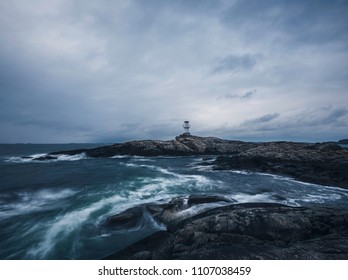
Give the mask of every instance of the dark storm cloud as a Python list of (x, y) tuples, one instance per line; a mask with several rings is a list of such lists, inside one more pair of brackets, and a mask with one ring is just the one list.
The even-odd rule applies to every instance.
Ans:
[[(191, 120), (193, 132), (218, 133), (220, 137), (229, 137), (232, 130), (241, 137), (256, 131), (275, 136), (291, 134), (292, 130), (298, 130), (297, 137), (308, 136), (309, 127), (316, 127), (319, 137), (341, 137), (347, 132), (348, 84), (348, 37), (348, 1), (306, 1), (178, 0), (114, 0), (87, 1), (75, 0), (22, 0), (0, 1), (0, 142), (32, 142), (113, 141), (111, 139), (170, 138), (181, 133), (181, 122), (186, 119)], [(257, 88), (260, 94), (247, 89)]]
[(347, 18), (348, 12), (348, 2), (340, 0), (324, 1), (311, 0), (307, 1), (298, 0), (290, 1), (266, 0), (261, 2), (256, 0), (239, 1), (226, 10), (222, 18), (224, 23), (238, 29), (243, 29), (251, 36), (258, 39), (268, 39), (269, 36), (276, 37), (274, 43), (285, 43), (292, 47), (308, 44), (330, 44), (334, 42), (340, 42), (347, 48), (348, 24)]

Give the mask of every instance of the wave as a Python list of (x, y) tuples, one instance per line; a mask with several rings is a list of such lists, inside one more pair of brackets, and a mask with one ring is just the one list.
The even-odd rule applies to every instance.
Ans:
[(109, 158), (115, 159), (130, 158), (130, 156), (126, 155), (116, 155)]
[[(4, 162), (17, 163), (47, 163), (61, 161), (76, 161), (88, 158), (86, 154), (85, 153), (81, 153), (81, 154), (72, 155), (62, 154), (58, 154), (53, 156), (49, 154), (34, 154), (29, 156), (21, 157), (18, 156), (6, 158)], [(41, 160), (40, 158), (44, 158), (45, 157), (53, 157), (50, 159), (45, 159)]]
[(118, 195), (114, 195), (108, 198), (102, 199), (93, 203), (86, 207), (80, 208), (62, 215), (57, 216), (54, 220), (48, 223), (41, 242), (29, 249), (27, 254), (29, 258), (46, 258), (53, 248), (62, 240), (66, 239), (70, 235), (80, 228), (83, 223), (91, 221), (90, 216), (94, 213), (100, 210), (104, 207), (110, 205), (120, 203), (126, 199)]
[(48, 155), (46, 153), (42, 153), (40, 154), (34, 154), (27, 156), (19, 157), (21, 156), (15, 156), (7, 158), (5, 158), (5, 162), (18, 163), (26, 163), (34, 161), (32, 160), (34, 159)]
[(231, 195), (232, 198), (238, 202), (236, 203), (240, 203), (259, 202), (278, 202), (280, 201), (273, 196), (274, 194), (270, 192), (267, 193), (251, 194), (242, 193), (238, 193)]
[[(110, 196), (106, 198), (100, 198), (99, 200), (88, 205), (58, 216), (44, 225), (45, 229), (40, 242), (29, 249), (27, 253), (27, 258), (46, 259), (53, 252), (59, 243), (59, 242), (76, 237), (76, 232), (80, 230), (86, 224), (100, 225), (107, 217), (121, 212), (138, 204), (150, 202), (154, 202), (154, 198), (143, 199), (140, 197), (133, 196), (134, 193), (126, 190), (125, 192), (121, 192)], [(144, 218), (135, 228), (127, 230), (125, 231), (141, 231), (143, 228), (148, 227), (156, 228), (157, 230), (161, 230), (165, 229), (163, 225), (155, 221), (150, 215), (145, 213)], [(98, 233), (98, 238), (102, 237), (104, 238), (110, 236), (104, 232), (100, 234)], [(76, 239), (71, 242), (75, 243)]]
[(82, 154), (70, 155), (62, 154), (57, 156), (59, 157), (55, 160), (52, 161), (76, 161), (84, 159), (88, 158), (86, 157), (88, 156), (84, 153), (80, 153)]
[(21, 192), (10, 194), (1, 194), (0, 199), (3, 203), (0, 206), (0, 219), (5, 219), (16, 216), (20, 215), (29, 214), (35, 212), (46, 211), (52, 209), (59, 208), (60, 206), (58, 201), (74, 196), (78, 191), (72, 190), (73, 189), (53, 190), (46, 189), (33, 192)]

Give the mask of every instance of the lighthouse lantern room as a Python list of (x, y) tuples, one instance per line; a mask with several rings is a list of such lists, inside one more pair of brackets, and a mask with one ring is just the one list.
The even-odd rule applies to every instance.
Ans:
[(184, 123), (183, 127), (185, 131), (184, 132), (185, 135), (190, 135), (189, 129), (190, 127), (189, 121), (184, 121)]

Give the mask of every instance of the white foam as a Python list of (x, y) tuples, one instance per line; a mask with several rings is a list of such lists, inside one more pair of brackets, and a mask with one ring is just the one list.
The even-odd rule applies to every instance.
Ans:
[(132, 160), (132, 161), (141, 162), (154, 162), (155, 160), (148, 158), (137, 157), (133, 157)]
[(116, 155), (109, 158), (118, 159), (128, 158), (131, 156), (125, 155)]
[(214, 171), (213, 168), (213, 166), (205, 165), (194, 165), (190, 168), (198, 171), (206, 172), (210, 172)]
[(325, 203), (328, 201), (334, 201), (338, 200), (342, 198), (342, 196), (338, 194), (333, 194), (329, 195), (327, 194), (325, 195), (321, 195), (307, 194), (306, 197), (301, 198), (300, 200), (306, 202), (324, 203)]
[(72, 155), (68, 155), (64, 154), (58, 155), (58, 158), (56, 159), (51, 160), (53, 161), (75, 161), (83, 159), (86, 159), (87, 157), (85, 153), (81, 153), (81, 154)]
[(35, 154), (24, 157), (14, 156), (15, 157), (10, 157), (6, 159), (5, 158), (5, 162), (21, 163), (25, 163), (32, 162), (33, 160), (33, 159), (45, 156), (47, 155), (46, 153), (42, 153), (40, 154)]
[[(34, 154), (29, 156), (23, 157), (11, 157), (5, 160), (6, 162), (21, 163), (44, 163), (60, 161), (75, 161), (87, 158), (86, 154), (85, 153), (81, 153), (81, 154), (72, 155), (60, 154), (56, 155), (42, 154)], [(51, 156), (55, 158), (44, 160), (36, 160), (38, 159), (47, 156)]]
[(0, 219), (6, 219), (10, 217), (21, 215), (44, 210), (51, 209), (55, 208), (55, 202), (58, 200), (64, 199), (74, 195), (78, 192), (70, 189), (56, 190), (49, 190), (41, 190), (34, 192), (23, 192), (17, 193), (18, 198), (19, 196), (19, 201), (11, 203), (7, 203), (4, 205), (0, 205)]
[(249, 175), (254, 174), (252, 172), (240, 170), (231, 170), (230, 172), (232, 173), (245, 175)]
[(127, 163), (126, 166), (133, 167), (137, 167), (146, 168), (161, 172), (161, 173), (169, 175), (177, 176), (179, 174), (170, 171), (164, 168), (158, 166), (152, 165), (141, 164)]
[(236, 194), (235, 194), (231, 197), (234, 199), (239, 203), (259, 202), (280, 202), (272, 198), (272, 194), (270, 193), (264, 193), (252, 195), (244, 193), (238, 193)]
[(181, 180), (182, 183), (190, 180), (194, 180), (198, 182), (206, 184), (212, 182), (208, 178), (202, 175), (191, 175), (181, 174), (170, 171), (169, 170), (158, 166), (141, 164), (129, 163), (124, 163), (124, 165), (129, 167), (133, 167), (140, 168), (138, 167), (144, 168), (148, 168), (157, 171), (161, 172), (163, 174), (170, 175), (176, 178), (177, 179)]
[(138, 165), (133, 163), (119, 163), (122, 165), (129, 167), (138, 167)]
[(83, 223), (89, 220), (90, 215), (108, 205), (116, 204), (125, 200), (125, 199), (118, 195), (115, 195), (105, 199), (103, 199), (93, 203), (87, 207), (81, 208), (76, 210), (57, 217), (56, 219), (48, 224), (47, 229), (45, 233), (41, 242), (35, 246), (32, 247), (28, 252), (28, 256), (36, 258), (45, 258), (56, 244), (61, 240), (65, 238), (77, 229), (80, 228)]

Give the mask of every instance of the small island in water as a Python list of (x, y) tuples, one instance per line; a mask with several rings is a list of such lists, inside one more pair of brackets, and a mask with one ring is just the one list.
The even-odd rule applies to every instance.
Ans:
[[(107, 259), (348, 259), (348, 209), (343, 207), (328, 207), (317, 205), (306, 207), (294, 207), (281, 202), (287, 198), (278, 197), (277, 203), (267, 202), (252, 202), (238, 203), (238, 200), (211, 191), (204, 193), (174, 196), (168, 201), (149, 202), (138, 204), (113, 215), (109, 215), (99, 226), (106, 232), (132, 230), (142, 224), (145, 218), (150, 219), (161, 225), (160, 229), (142, 239), (103, 258)], [(132, 156), (146, 157), (155, 159), (162, 156), (177, 157), (188, 157), (203, 156), (198, 165), (202, 168), (210, 168), (215, 171), (253, 172), (286, 176), (298, 181), (316, 184), (318, 188), (336, 187), (348, 189), (348, 149), (332, 142), (319, 143), (277, 142), (268, 142), (260, 143), (226, 140), (213, 137), (200, 137), (185, 133), (172, 140), (167, 141), (155, 140), (139, 140), (87, 149), (82, 149), (53, 152), (30, 159), (34, 161), (54, 161), (63, 155), (71, 156), (82, 155), (88, 158), (112, 158)]]

